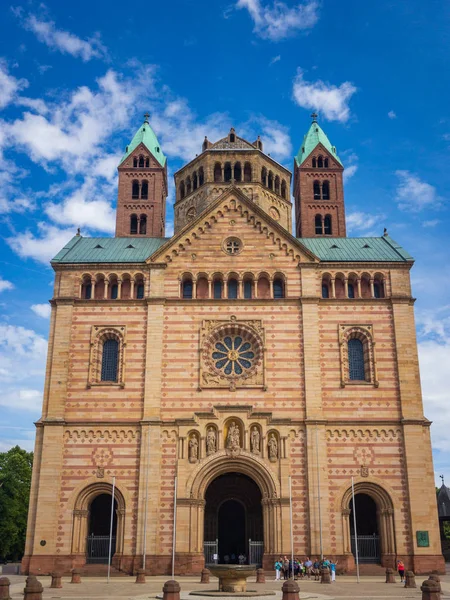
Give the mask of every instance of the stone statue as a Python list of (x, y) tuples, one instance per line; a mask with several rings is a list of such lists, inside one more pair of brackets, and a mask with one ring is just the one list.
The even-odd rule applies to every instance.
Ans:
[(207, 432), (206, 441), (207, 455), (209, 455), (216, 452), (216, 433), (214, 428), (213, 427), (209, 427)]
[(227, 449), (235, 449), (240, 447), (240, 433), (239, 428), (233, 420), (230, 425), (228, 432), (227, 439)]
[(251, 453), (259, 455), (260, 453), (260, 434), (258, 429), (255, 425), (252, 429), (251, 436)]
[(271, 461), (275, 461), (278, 457), (278, 443), (276, 437), (274, 433), (272, 433), (269, 438), (268, 444), (269, 450), (269, 458)]
[(189, 444), (189, 461), (192, 462), (196, 462), (198, 459), (198, 443), (197, 438), (194, 434), (190, 439)]

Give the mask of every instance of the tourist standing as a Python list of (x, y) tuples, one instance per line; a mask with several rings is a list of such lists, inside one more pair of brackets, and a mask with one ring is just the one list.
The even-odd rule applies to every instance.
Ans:
[(285, 557), (284, 555), (283, 564), (283, 570), (284, 578), (285, 580), (289, 579), (289, 572), (290, 562), (286, 555)]
[(316, 558), (313, 564), (313, 568), (314, 578), (315, 581), (319, 581), (320, 577), (320, 563), (318, 559), (319, 558)]
[(309, 580), (311, 577), (311, 572), (313, 564), (309, 557), (307, 557), (304, 563), (305, 571), (308, 578)]
[(336, 566), (338, 561), (335, 561), (332, 559), (329, 564), (330, 571), (331, 575), (331, 580), (332, 582), (335, 581), (336, 575)]
[(275, 563), (274, 568), (275, 566), (276, 579), (277, 581), (281, 579), (282, 563), (282, 558), (280, 557)]
[(404, 580), (405, 568), (403, 561), (399, 560), (397, 562), (397, 569), (401, 579), (401, 583), (403, 583)]

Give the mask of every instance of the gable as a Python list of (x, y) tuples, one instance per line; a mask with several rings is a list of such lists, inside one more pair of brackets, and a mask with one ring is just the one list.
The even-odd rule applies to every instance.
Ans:
[(134, 168), (134, 158), (139, 158), (141, 155), (149, 158), (149, 165), (150, 166), (146, 167), (144, 162), (144, 168), (161, 168), (161, 165), (159, 161), (154, 155), (150, 149), (142, 142), (140, 142), (133, 151), (128, 154), (124, 160), (120, 163), (119, 168)]
[(306, 158), (305, 158), (299, 168), (313, 169), (312, 161), (315, 156), (316, 160), (319, 156), (329, 159), (329, 166), (323, 169), (338, 169), (342, 170), (343, 168), (341, 164), (337, 161), (335, 157), (321, 142), (314, 147)]
[[(318, 262), (317, 257), (275, 221), (251, 201), (234, 186), (230, 186), (216, 201), (201, 213), (197, 219), (190, 223), (150, 257), (148, 262), (182, 262), (201, 248), (204, 239), (209, 239), (215, 235), (222, 240), (216, 239), (209, 250), (219, 256), (223, 249), (224, 234), (232, 237), (239, 234), (243, 237), (244, 250), (247, 245), (255, 250), (256, 241), (264, 240), (264, 246), (271, 251), (266, 254), (274, 254), (270, 260), (285, 258), (296, 265), (300, 262)], [(253, 255), (258, 260), (258, 252)], [(261, 251), (261, 241), (258, 247)], [(210, 260), (216, 257), (210, 256)]]

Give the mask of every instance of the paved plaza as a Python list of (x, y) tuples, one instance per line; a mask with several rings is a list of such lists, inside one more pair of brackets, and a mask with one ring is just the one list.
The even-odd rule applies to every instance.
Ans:
[[(70, 577), (62, 577), (62, 589), (50, 589), (51, 577), (38, 577), (44, 588), (43, 599), (48, 600), (55, 600), (67, 598), (79, 600), (85, 599), (108, 600), (120, 599), (135, 600), (154, 599), (161, 595), (163, 583), (171, 578), (167, 576), (147, 577), (146, 584), (135, 584), (135, 577), (111, 577), (109, 585), (104, 577), (84, 577), (81, 584), (70, 584)], [(420, 586), (427, 576), (418, 576), (416, 580), (418, 587), (414, 589), (405, 589), (397, 577), (397, 584), (384, 584), (384, 577), (362, 577), (360, 583), (356, 583), (356, 577), (340, 576), (334, 583), (327, 585), (312, 581), (304, 580), (299, 581), (301, 600), (331, 600), (335, 598), (346, 600), (395, 598), (420, 600), (421, 596)], [(181, 600), (184, 600), (191, 591), (217, 590), (217, 580), (212, 577), (209, 585), (199, 584), (199, 577), (176, 577), (181, 587)], [(255, 584), (255, 578), (250, 578), (248, 588), (263, 591), (271, 590), (277, 592), (275, 596), (270, 596), (275, 600), (280, 600), (282, 583), (267, 579), (266, 584)], [(10, 594), (13, 600), (23, 597), (23, 592), (26, 576), (8, 576), (11, 582)], [(450, 571), (448, 567), (446, 576), (441, 577), (443, 599), (450, 598)], [(192, 600), (196, 600), (200, 598), (191, 595)]]

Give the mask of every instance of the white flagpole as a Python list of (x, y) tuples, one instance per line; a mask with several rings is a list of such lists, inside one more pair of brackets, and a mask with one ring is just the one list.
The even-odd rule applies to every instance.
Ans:
[(294, 547), (293, 540), (294, 542), (293, 531), (293, 517), (292, 494), (292, 478), (289, 474), (289, 483), (290, 505), (290, 525), (291, 547), (291, 568), (292, 570), (291, 577), (294, 578)]
[(319, 525), (320, 547), (320, 551), (321, 559), (323, 562), (323, 542), (322, 527), (321, 504), (321, 495), (320, 474), (319, 455), (318, 432), (317, 422), (316, 424), (316, 456), (317, 478), (317, 484), (318, 506)]
[(357, 577), (357, 582), (360, 583), (359, 564), (358, 546), (357, 533), (356, 509), (355, 501), (354, 488), (354, 479), (352, 475), (352, 497), (353, 519), (354, 526), (355, 546), (356, 561)]
[(176, 537), (176, 531), (177, 509), (177, 476), (176, 474), (174, 485), (174, 506), (173, 529), (173, 537), (172, 560), (172, 579), (174, 579), (175, 565), (175, 559)]
[(144, 537), (143, 544), (143, 561), (142, 568), (145, 569), (146, 567), (146, 551), (147, 531), (148, 509), (148, 487), (149, 481), (150, 459), (150, 423), (148, 426), (147, 457), (146, 484), (145, 503), (144, 531), (143, 533)]
[(113, 476), (112, 497), (111, 507), (110, 528), (109, 544), (108, 561), (107, 583), (109, 583), (110, 579), (111, 556), (112, 548), (112, 536), (113, 528), (114, 506), (115, 484), (115, 476)]

